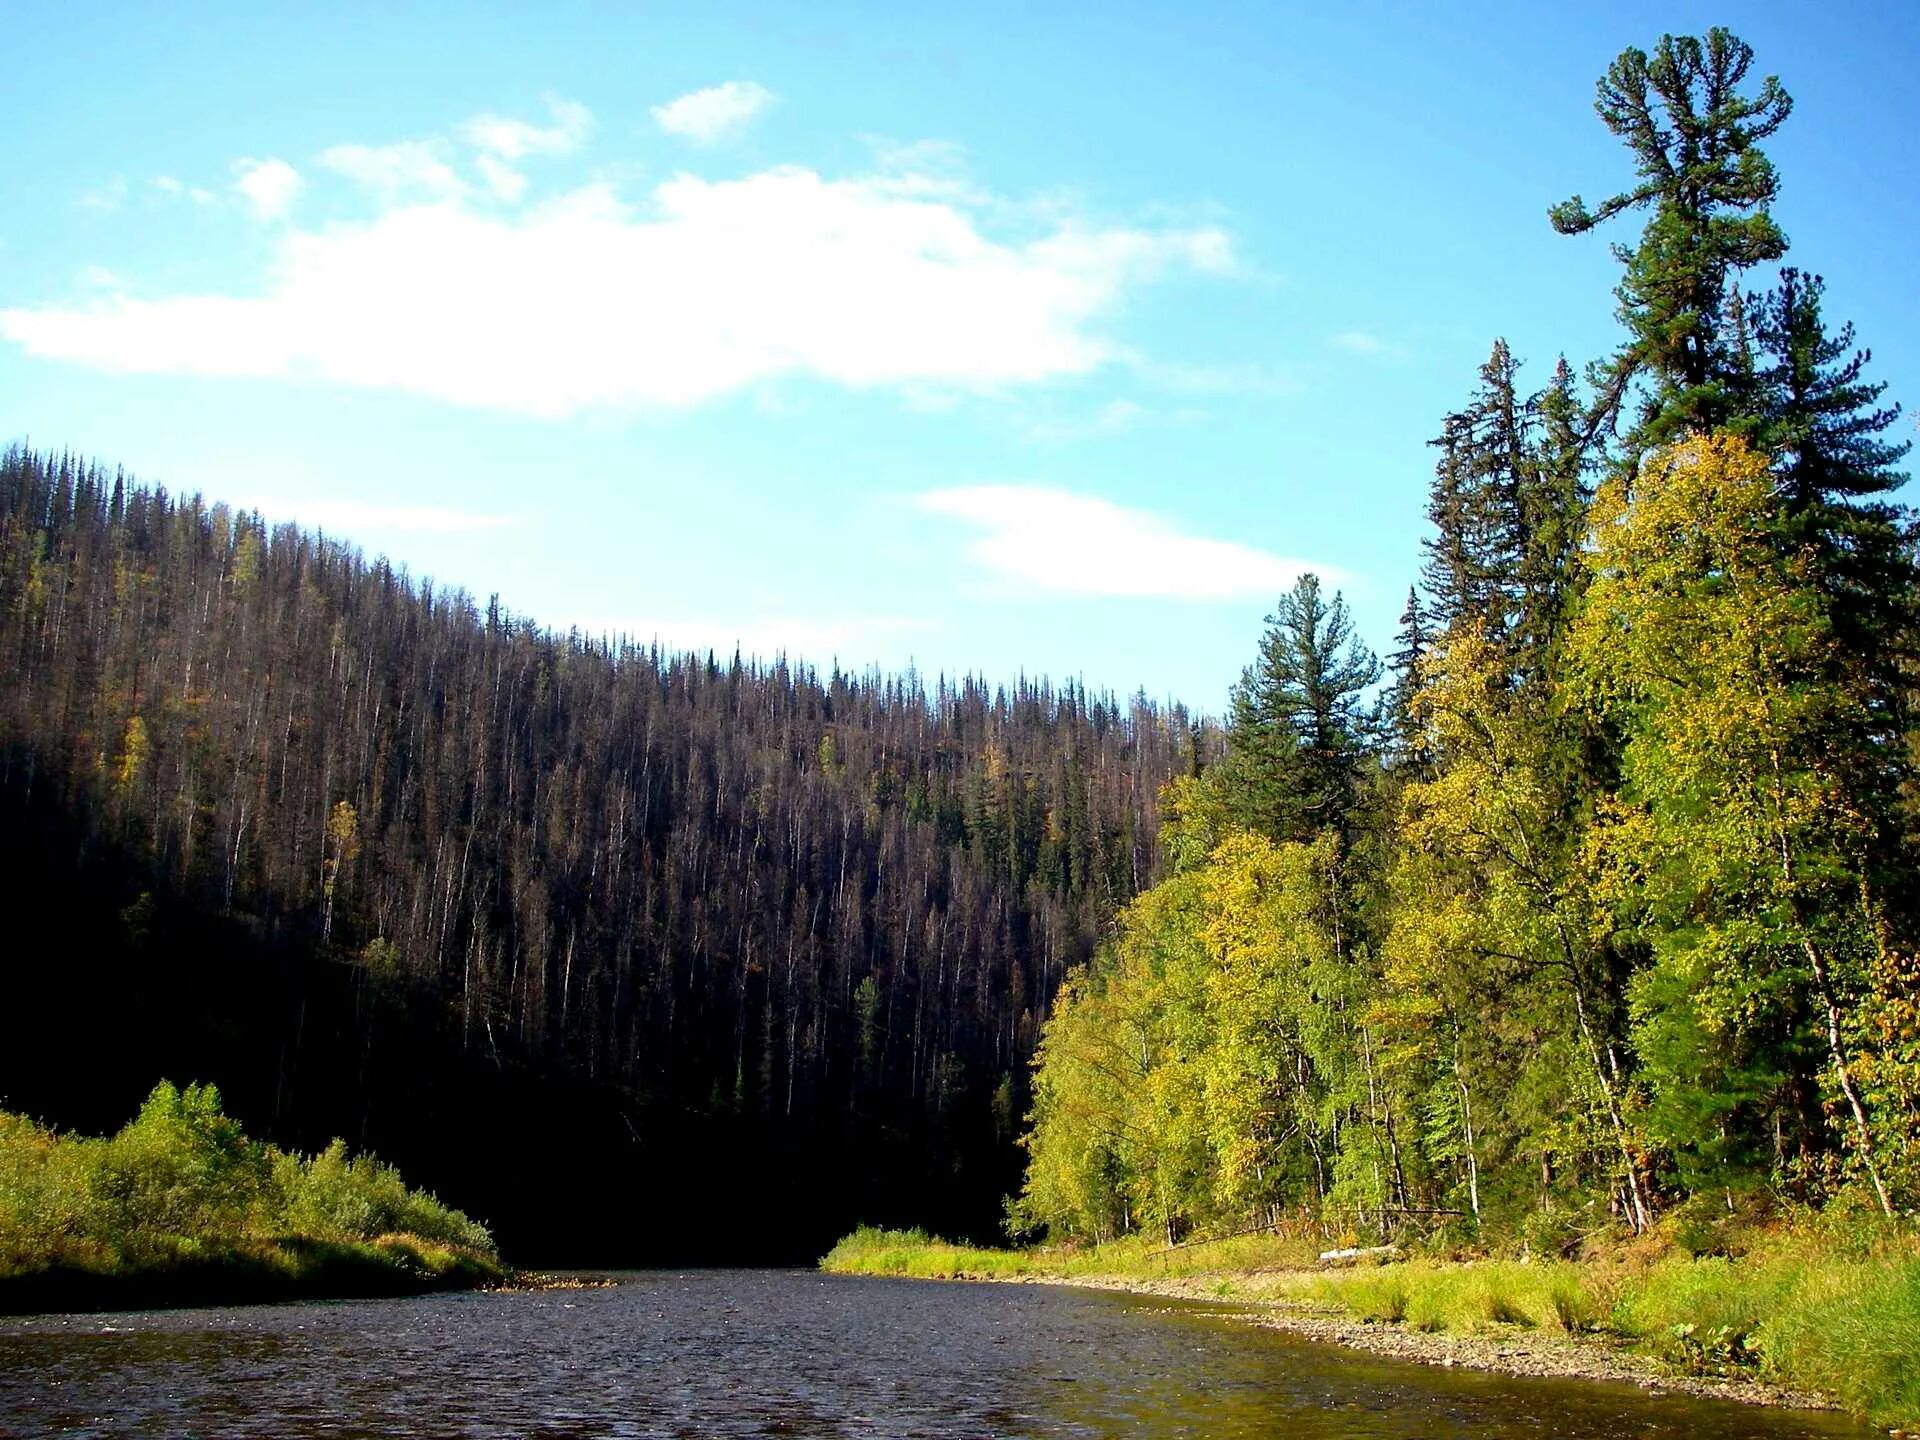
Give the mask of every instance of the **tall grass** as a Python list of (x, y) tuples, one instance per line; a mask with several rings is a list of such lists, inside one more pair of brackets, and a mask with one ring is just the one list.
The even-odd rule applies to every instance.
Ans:
[(1011, 1249), (968, 1246), (930, 1236), (923, 1229), (889, 1230), (863, 1226), (841, 1240), (820, 1263), (825, 1271), (934, 1279), (1126, 1277), (1145, 1279), (1260, 1272), (1276, 1266), (1297, 1266), (1311, 1260), (1315, 1246), (1302, 1238), (1261, 1234), (1171, 1249), (1138, 1234), (1100, 1245)]

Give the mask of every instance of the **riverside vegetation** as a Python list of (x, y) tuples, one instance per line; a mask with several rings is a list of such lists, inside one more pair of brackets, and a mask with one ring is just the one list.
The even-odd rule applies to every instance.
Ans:
[(1300, 1231), (1246, 1235), (1171, 1250), (1139, 1233), (1099, 1244), (1000, 1249), (954, 1244), (917, 1231), (858, 1230), (842, 1240), (821, 1262), (828, 1272), (932, 1279), (1084, 1283), (1270, 1306), (1283, 1327), (1303, 1318), (1307, 1332), (1337, 1339), (1359, 1339), (1351, 1330), (1318, 1328), (1312, 1317), (1335, 1316), (1366, 1326), (1402, 1326), (1429, 1343), (1387, 1347), (1399, 1357), (1453, 1361), (1452, 1337), (1472, 1337), (1499, 1343), (1484, 1360), (1493, 1369), (1527, 1336), (1558, 1337), (1571, 1348), (1541, 1373), (1620, 1374), (1609, 1359), (1617, 1346), (1653, 1364), (1653, 1374), (1733, 1380), (1754, 1377), (1797, 1395), (1818, 1396), (1877, 1423), (1911, 1426), (1920, 1414), (1920, 1372), (1912, 1336), (1920, 1332), (1920, 1245), (1910, 1230), (1854, 1215), (1802, 1213), (1763, 1225), (1694, 1213), (1665, 1219), (1652, 1234), (1593, 1245), (1574, 1258), (1543, 1259), (1496, 1245), (1479, 1249), (1418, 1243), (1406, 1259), (1337, 1270), (1315, 1266), (1323, 1238)]
[(0, 1111), (0, 1311), (407, 1293), (495, 1282), (506, 1277), (487, 1229), (422, 1191), (409, 1189), (397, 1171), (369, 1156), (351, 1156), (340, 1140), (313, 1156), (298, 1156), (252, 1141), (224, 1114), (213, 1086), (156, 1086), (133, 1120), (109, 1139), (61, 1135), (19, 1115)]
[[(1895, 420), (1849, 327), (1827, 325), (1819, 277), (1782, 265), (1757, 289), (1747, 277), (1788, 250), (1771, 210), (1779, 181), (1761, 146), (1787, 120), (1792, 101), (1736, 36), (1717, 30), (1622, 53), (1599, 83), (1598, 113), (1632, 158), (1630, 187), (1592, 208), (1577, 197), (1550, 210), (1553, 228), (1576, 236), (1639, 213), (1639, 241), (1618, 246), (1620, 346), (1578, 375), (1563, 357), (1539, 390), (1501, 342), (1437, 437), (1426, 564), (1387, 667), (1360, 644), (1343, 603), (1308, 575), (1280, 604), (1236, 693), (1224, 760), (1169, 786), (1161, 843), (1171, 873), (1122, 909), (1114, 937), (1063, 983), (1036, 1057), (1024, 1184), (1008, 1205), (1010, 1230), (1052, 1242), (1039, 1254), (966, 1251), (866, 1232), (835, 1250), (829, 1265), (901, 1273), (1142, 1274), (1150, 1247), (1177, 1266), (1177, 1242), (1257, 1228), (1402, 1245), (1437, 1259), (1477, 1257), (1469, 1271), (1433, 1262), (1262, 1279), (1262, 1292), (1418, 1325), (1501, 1324), (1615, 1331), (1683, 1366), (1761, 1370), (1887, 1421), (1920, 1420), (1920, 763), (1920, 576)], [(1300, 1261), (1278, 1242), (1250, 1242), (1255, 1269)]]

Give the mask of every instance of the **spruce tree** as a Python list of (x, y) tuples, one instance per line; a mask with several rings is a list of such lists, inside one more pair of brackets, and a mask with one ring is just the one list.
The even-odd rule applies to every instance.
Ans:
[(1431, 761), (1412, 702), (1421, 685), (1419, 668), (1432, 644), (1417, 589), (1410, 586), (1395, 641), (1395, 647), (1387, 659), (1387, 674), (1392, 678), (1382, 702), (1382, 728), (1395, 766), (1420, 774)]
[(1464, 622), (1473, 622), (1510, 654), (1517, 678), (1542, 679), (1546, 654), (1563, 622), (1584, 508), (1587, 435), (1571, 369), (1562, 358), (1548, 390), (1528, 396), (1520, 388), (1520, 364), (1504, 340), (1496, 340), (1466, 406), (1447, 417), (1435, 445), (1442, 451), (1427, 509), (1436, 534), (1427, 541), (1423, 576), (1436, 628), (1444, 632)]
[(1783, 496), (1792, 511), (1845, 510), (1862, 516), (1887, 514), (1887, 507), (1874, 502), (1902, 485), (1908, 476), (1895, 468), (1911, 447), (1882, 438), (1902, 413), (1899, 405), (1879, 406), (1886, 384), (1861, 379), (1872, 352), (1854, 349), (1854, 327), (1847, 323), (1835, 334), (1827, 334), (1821, 313), (1824, 278), (1785, 266), (1774, 289), (1761, 298), (1755, 336), (1772, 363), (1765, 375), (1765, 442), (1774, 455)]
[(1256, 661), (1247, 668), (1233, 694), (1230, 761), (1247, 823), (1275, 839), (1309, 839), (1330, 829), (1350, 839), (1350, 824), (1357, 801), (1362, 764), (1370, 749), (1373, 726), (1362, 697), (1381, 675), (1378, 660), (1357, 638), (1348, 608), (1337, 592), (1329, 603), (1315, 574), (1304, 574), (1268, 618)]

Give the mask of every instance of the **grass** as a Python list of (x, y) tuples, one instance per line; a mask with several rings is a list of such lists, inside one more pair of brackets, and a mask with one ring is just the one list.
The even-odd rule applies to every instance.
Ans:
[(0, 1313), (405, 1293), (491, 1283), (507, 1276), (486, 1228), (424, 1192), (407, 1187), (397, 1171), (368, 1156), (351, 1156), (340, 1141), (309, 1158), (253, 1142), (221, 1110), (217, 1091), (200, 1085), (181, 1090), (163, 1082), (151, 1095), (134, 1121), (109, 1139), (59, 1134), (22, 1116), (0, 1112)]
[(1169, 1250), (1159, 1243), (1137, 1235), (1095, 1246), (1068, 1246), (1015, 1249), (976, 1247), (942, 1240), (918, 1229), (900, 1231), (863, 1227), (842, 1239), (820, 1263), (824, 1271), (928, 1279), (1075, 1278), (1084, 1277), (1183, 1278), (1294, 1267), (1311, 1262), (1316, 1245), (1305, 1239), (1264, 1233)]
[(1431, 1333), (1496, 1335), (1532, 1331), (1601, 1338), (1630, 1347), (1681, 1373), (1747, 1375), (1824, 1397), (1876, 1424), (1912, 1428), (1920, 1421), (1920, 1239), (1909, 1226), (1848, 1217), (1802, 1216), (1745, 1233), (1732, 1255), (1692, 1255), (1663, 1234), (1594, 1247), (1579, 1261), (1440, 1255), (1338, 1270), (1313, 1268), (1313, 1247), (1305, 1239), (1259, 1236), (1167, 1252), (1138, 1238), (1095, 1247), (1004, 1250), (953, 1245), (916, 1231), (859, 1230), (845, 1239), (821, 1262), (828, 1271), (935, 1278), (1113, 1279), (1195, 1278), (1208, 1293), (1317, 1309)]

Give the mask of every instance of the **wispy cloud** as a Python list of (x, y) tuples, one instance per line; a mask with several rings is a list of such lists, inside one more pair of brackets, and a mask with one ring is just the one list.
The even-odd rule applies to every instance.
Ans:
[(493, 195), (515, 204), (523, 197), (529, 182), (515, 163), (531, 157), (569, 155), (578, 149), (592, 133), (595, 120), (585, 105), (550, 96), (547, 101), (553, 124), (542, 126), (516, 118), (484, 113), (467, 122), (460, 131), (465, 140), (477, 153), (476, 166)]
[(1153, 412), (1133, 400), (1122, 398), (1109, 401), (1089, 413), (1069, 416), (1052, 415), (1028, 421), (1023, 429), (1029, 438), (1044, 442), (1062, 442), (1119, 435), (1131, 431), (1153, 416)]
[(188, 199), (197, 205), (212, 205), (217, 198), (212, 191), (202, 187), (190, 185), (171, 175), (159, 175), (152, 180), (154, 191), (171, 200)]
[(1330, 336), (1327, 343), (1333, 348), (1352, 354), (1371, 358), (1392, 359), (1405, 358), (1406, 346), (1364, 330), (1346, 330)]
[[(1007, 227), (990, 201), (902, 192), (897, 174), (834, 179), (801, 167), (780, 167), (721, 182), (684, 174), (655, 186), (640, 209), (603, 184), (587, 185), (547, 203), (505, 213), (452, 193), (432, 204), (394, 201), (374, 217), (285, 230), (262, 294), (187, 294), (142, 301), (116, 294), (81, 305), (0, 310), (0, 336), (36, 355), (118, 372), (302, 378), (427, 395), (456, 403), (558, 418), (601, 406), (690, 406), (784, 375), (909, 394), (985, 392), (1088, 373), (1128, 353), (1098, 329), (1134, 289), (1172, 270), (1216, 274), (1232, 246), (1225, 232), (1103, 225), (1066, 210), (1044, 226)], [(284, 217), (302, 187), (299, 174), (283, 161), (242, 160), (236, 187), (262, 218)], [(388, 151), (359, 150), (349, 164), (364, 177), (438, 175)]]
[(664, 104), (652, 107), (650, 112), (657, 125), (665, 132), (701, 143), (713, 143), (737, 134), (777, 100), (773, 92), (755, 82), (735, 80), (692, 92)]
[(516, 118), (487, 113), (474, 118), (461, 127), (464, 138), (478, 150), (509, 161), (536, 155), (562, 155), (575, 151), (592, 132), (594, 123), (590, 110), (583, 104), (549, 96), (546, 102), (554, 123), (542, 126)]
[(1157, 389), (1184, 395), (1253, 395), (1276, 396), (1300, 393), (1305, 387), (1296, 375), (1273, 366), (1250, 363), (1172, 363), (1138, 360), (1133, 367), (1143, 382)]
[(304, 181), (293, 166), (276, 158), (258, 159), (247, 157), (235, 161), (233, 187), (247, 203), (257, 218), (264, 220), (278, 220), (287, 216)]
[(512, 205), (525, 197), (530, 182), (517, 163), (528, 158), (565, 155), (576, 151), (593, 131), (593, 118), (586, 106), (552, 96), (546, 100), (553, 121), (548, 126), (490, 112), (471, 118), (450, 134), (379, 144), (339, 144), (320, 153), (319, 163), (391, 202), (407, 198), (454, 200), (471, 198), (478, 192), (458, 167), (469, 163), (487, 193)]
[(966, 556), (992, 575), (1050, 592), (1091, 596), (1215, 600), (1275, 595), (1289, 588), (1301, 574), (1312, 569), (1329, 578), (1339, 578), (1337, 571), (1235, 542), (1186, 534), (1165, 517), (1095, 497), (1051, 488), (1008, 485), (987, 485), (927, 491), (915, 499), (922, 511), (959, 521), (979, 534), (964, 544)]
[(437, 140), (410, 140), (383, 145), (339, 144), (321, 152), (317, 161), (324, 167), (388, 199), (413, 194), (445, 199), (461, 198), (470, 193), (470, 188), (451, 165), (445, 144)]
[(128, 191), (128, 185), (124, 176), (116, 175), (106, 181), (81, 193), (77, 202), (85, 209), (101, 215), (108, 215), (117, 212), (125, 201)]

